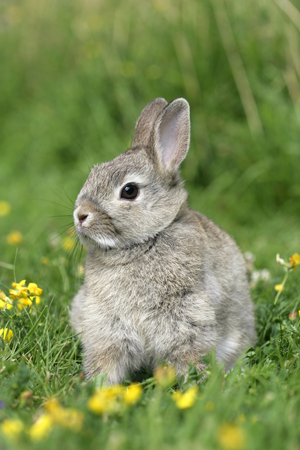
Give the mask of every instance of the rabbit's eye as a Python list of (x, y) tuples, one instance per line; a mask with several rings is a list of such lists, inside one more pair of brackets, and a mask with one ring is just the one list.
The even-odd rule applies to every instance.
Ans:
[(139, 193), (139, 189), (137, 185), (133, 183), (129, 183), (122, 189), (121, 194), (121, 198), (123, 198), (129, 200), (133, 200), (137, 197)]

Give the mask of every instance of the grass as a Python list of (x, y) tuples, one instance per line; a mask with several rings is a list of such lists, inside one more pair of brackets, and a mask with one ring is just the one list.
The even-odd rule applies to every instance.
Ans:
[[(172, 397), (173, 388), (165, 389), (154, 383), (153, 378), (147, 378), (144, 382), (144, 390), (139, 403), (122, 410), (97, 416), (88, 409), (87, 402), (94, 392), (94, 382), (86, 382), (82, 376), (80, 344), (68, 326), (68, 296), (60, 296), (59, 301), (55, 301), (55, 292), (46, 292), (40, 305), (31, 312), (23, 310), (20, 316), (12, 312), (2, 313), (2, 319), (6, 326), (14, 331), (14, 335), (9, 344), (1, 343), (1, 366), (0, 399), (5, 402), (0, 411), (1, 420), (8, 417), (21, 419), (25, 425), (25, 430), (29, 431), (34, 421), (41, 415), (42, 407), (48, 398), (57, 397), (65, 408), (74, 408), (84, 415), (82, 429), (71, 429), (65, 426), (55, 426), (49, 437), (45, 437), (39, 442), (32, 441), (24, 430), (16, 441), (3, 437), (2, 448), (54, 448), (64, 442), (64, 448), (93, 448), (97, 445), (106, 448), (203, 448), (260, 448), (268, 443), (273, 449), (296, 448), (299, 441), (299, 429), (297, 423), (300, 406), (299, 371), (300, 330), (298, 311), (300, 307), (299, 284), (299, 273), (291, 273), (284, 291), (274, 306), (275, 293), (272, 282), (268, 285), (258, 283), (253, 292), (256, 305), (258, 336), (258, 345), (246, 353), (236, 365), (233, 371), (226, 375), (214, 362), (213, 355), (209, 358), (208, 376), (199, 386), (196, 403), (190, 409), (178, 409)], [(184, 385), (180, 383), (181, 389), (185, 390), (195, 383), (195, 374), (191, 366), (189, 381)], [(69, 269), (65, 275), (70, 283), (74, 275)], [(288, 315), (296, 311), (296, 319), (292, 321)], [(231, 443), (222, 442), (227, 433)]]
[[(156, 0), (145, 2), (112, 0), (108, 3), (76, 0), (45, 1), (38, 4), (32, 0), (17, 1), (0, 4), (1, 37), (0, 56), (2, 63), (0, 74), (0, 171), (1, 199), (11, 204), (11, 213), (0, 217), (0, 288), (7, 294), (12, 282), (24, 279), (38, 284), (44, 291), (40, 306), (17, 314), (18, 310), (0, 311), (0, 328), (11, 328), (15, 334), (9, 343), (0, 342), (0, 421), (10, 418), (21, 419), (27, 432), (42, 413), (47, 398), (57, 397), (64, 409), (73, 408), (83, 414), (83, 427), (55, 426), (48, 438), (34, 443), (24, 430), (16, 440), (1, 436), (0, 449), (57, 448), (63, 442), (65, 448), (154, 449), (184, 448), (222, 449), (283, 448), (293, 450), (299, 446), (299, 331), (299, 317), (288, 316), (300, 310), (299, 270), (291, 273), (276, 305), (274, 285), (282, 282), (284, 272), (274, 259), (277, 252), (286, 259), (299, 250), (299, 157), (300, 39), (299, 2), (258, 0), (250, 2), (233, 0)], [(252, 294), (256, 310), (258, 343), (241, 358), (232, 373), (225, 375), (209, 355), (209, 374), (200, 385), (195, 405), (184, 410), (177, 407), (172, 397), (173, 387), (162, 389), (149, 374), (143, 385), (143, 394), (137, 403), (110, 414), (94, 415), (86, 404), (94, 391), (94, 383), (86, 381), (82, 374), (82, 355), (80, 343), (69, 324), (69, 304), (82, 281), (84, 256), (72, 255), (61, 246), (69, 240), (67, 231), (72, 224), (73, 203), (92, 165), (114, 157), (129, 146), (135, 121), (146, 102), (159, 95), (169, 100), (183, 95), (191, 105), (192, 135), (191, 148), (182, 168), (192, 207), (206, 214), (235, 237), (243, 252), (250, 251), (256, 256), (256, 270), (269, 269), (270, 281), (253, 283)], [(15, 229), (24, 237), (19, 245), (8, 244), (7, 237)], [(195, 384), (195, 374), (192, 367), (187, 385), (179, 384), (183, 392)]]

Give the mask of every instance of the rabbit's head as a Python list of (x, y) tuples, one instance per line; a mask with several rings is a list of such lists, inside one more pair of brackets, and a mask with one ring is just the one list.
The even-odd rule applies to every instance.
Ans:
[(143, 242), (154, 236), (173, 222), (186, 204), (187, 195), (179, 176), (179, 166), (188, 152), (190, 135), (189, 103), (184, 99), (176, 99), (168, 104), (164, 99), (158, 98), (149, 103), (142, 112), (136, 124), (131, 148), (111, 161), (95, 166), (91, 171), (75, 202), (74, 219), (76, 231), (81, 241), (84, 245), (100, 247), (104, 249), (129, 247), (134, 244)]

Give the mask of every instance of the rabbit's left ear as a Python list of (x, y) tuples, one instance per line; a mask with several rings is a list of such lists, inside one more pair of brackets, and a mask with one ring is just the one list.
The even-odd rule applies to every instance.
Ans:
[(179, 98), (169, 103), (163, 110), (159, 116), (154, 126), (152, 137), (152, 149), (156, 154), (160, 165), (165, 170), (169, 172), (173, 172), (178, 170), (179, 166), (186, 156), (189, 149), (190, 141), (190, 110), (189, 103), (183, 98)]
[(131, 147), (133, 148), (139, 146), (145, 147), (148, 145), (154, 123), (157, 118), (159, 114), (168, 103), (165, 99), (161, 98), (156, 98), (150, 102), (145, 106), (138, 119), (135, 127), (133, 140)]

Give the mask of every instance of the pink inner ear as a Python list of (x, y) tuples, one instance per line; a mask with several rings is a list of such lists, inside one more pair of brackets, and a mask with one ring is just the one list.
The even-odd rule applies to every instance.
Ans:
[(172, 165), (172, 162), (175, 163), (177, 158), (176, 158), (178, 150), (177, 148), (179, 143), (178, 134), (178, 121), (180, 114), (171, 114), (171, 117), (165, 117), (163, 121), (160, 126), (160, 144), (162, 155), (162, 160), (165, 167), (167, 168)]
[(189, 149), (190, 131), (189, 104), (185, 99), (177, 99), (172, 102), (163, 110), (161, 115), (155, 128), (155, 148), (157, 155), (163, 166), (167, 171), (177, 171), (181, 163), (184, 159)]

